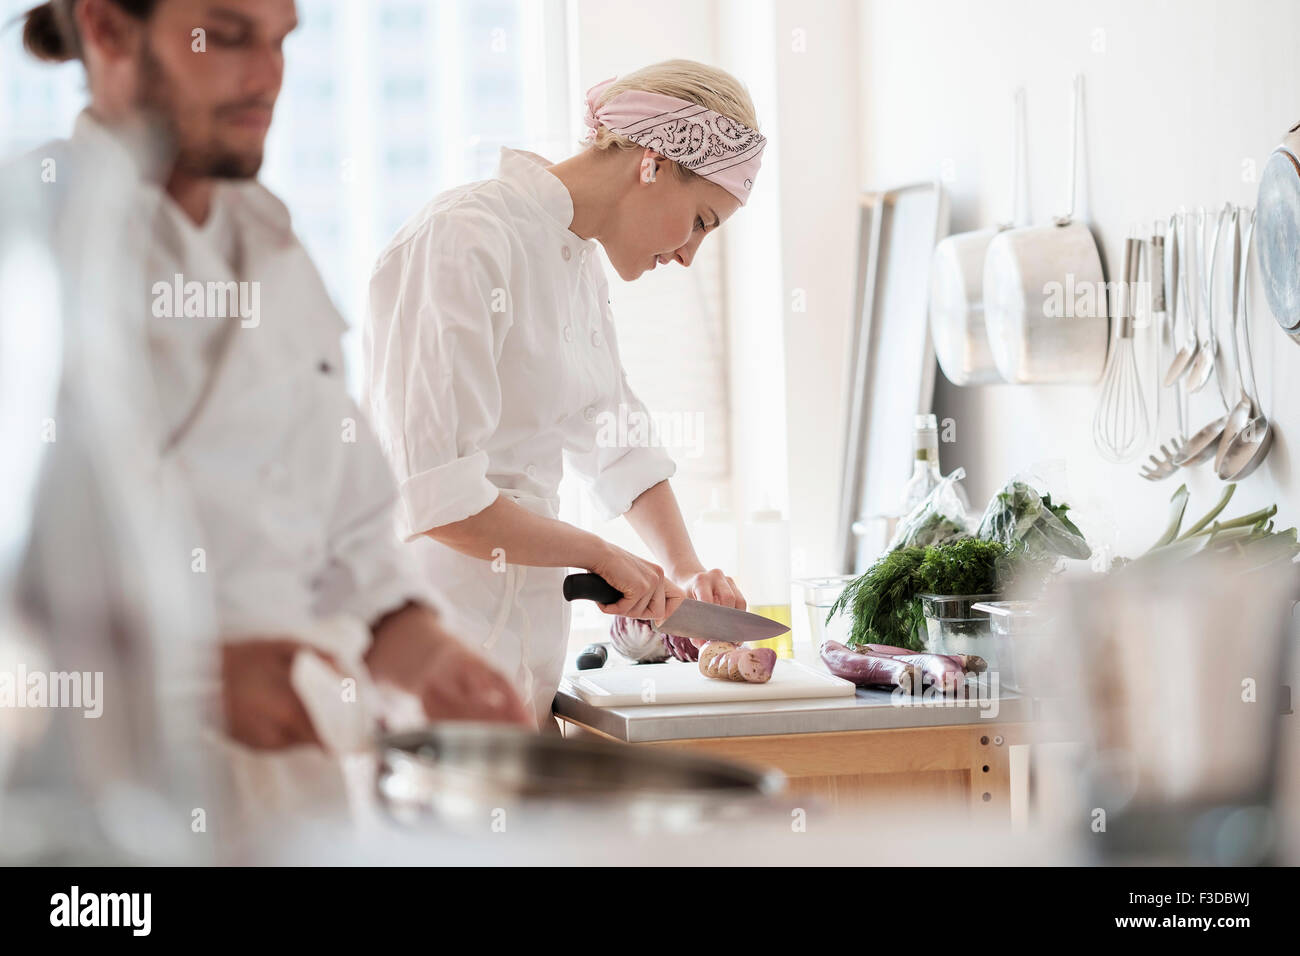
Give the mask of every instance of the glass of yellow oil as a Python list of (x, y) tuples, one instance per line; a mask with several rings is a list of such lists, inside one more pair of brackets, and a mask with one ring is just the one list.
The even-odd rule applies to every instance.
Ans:
[[(749, 646), (773, 649), (779, 658), (794, 658), (793, 631), (788, 630), (777, 637), (764, 640), (748, 642)], [(751, 612), (780, 623), (789, 628), (791, 627), (791, 607), (788, 603), (783, 605), (762, 605), (752, 606), (747, 609)]]

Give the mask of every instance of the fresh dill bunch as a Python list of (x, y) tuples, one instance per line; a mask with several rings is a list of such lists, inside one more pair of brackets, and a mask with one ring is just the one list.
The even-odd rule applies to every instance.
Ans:
[(973, 594), (1000, 593), (999, 578), (1007, 573), (1009, 549), (998, 542), (968, 538), (932, 547), (899, 548), (884, 555), (863, 574), (847, 585), (829, 611), (827, 620), (843, 610), (852, 615), (849, 645), (879, 643), (923, 650), (925, 627), (920, 595), (925, 593), (942, 594)]
[(998, 589), (1000, 563), (1007, 557), (1009, 548), (998, 542), (970, 538), (928, 549), (916, 573), (918, 593), (945, 594), (982, 594), (995, 593)]

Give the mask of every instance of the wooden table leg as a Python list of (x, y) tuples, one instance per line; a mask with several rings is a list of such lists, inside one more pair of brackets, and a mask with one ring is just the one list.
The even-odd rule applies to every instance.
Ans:
[(1010, 743), (999, 727), (975, 728), (970, 731), (971, 757), (969, 768), (971, 814), (977, 820), (1002, 823), (1009, 822), (1011, 785)]

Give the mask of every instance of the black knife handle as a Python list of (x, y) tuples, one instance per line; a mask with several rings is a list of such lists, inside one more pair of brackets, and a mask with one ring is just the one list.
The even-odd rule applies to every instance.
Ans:
[(596, 573), (576, 573), (566, 576), (563, 583), (563, 596), (568, 601), (583, 599), (606, 605), (617, 603), (625, 596)]
[(599, 643), (585, 646), (576, 658), (576, 666), (578, 670), (597, 669), (603, 667), (607, 661), (608, 652), (605, 644)]

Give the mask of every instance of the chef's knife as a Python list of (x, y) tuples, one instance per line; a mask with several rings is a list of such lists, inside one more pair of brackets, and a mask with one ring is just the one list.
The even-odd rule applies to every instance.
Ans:
[[(788, 631), (789, 627), (773, 620), (749, 612), (684, 598), (679, 608), (661, 622), (651, 622), (653, 629), (661, 633), (707, 641), (716, 640), (740, 643), (770, 639)], [(617, 603), (624, 595), (595, 573), (568, 574), (563, 583), (563, 596), (569, 601), (584, 599), (606, 605)]]

